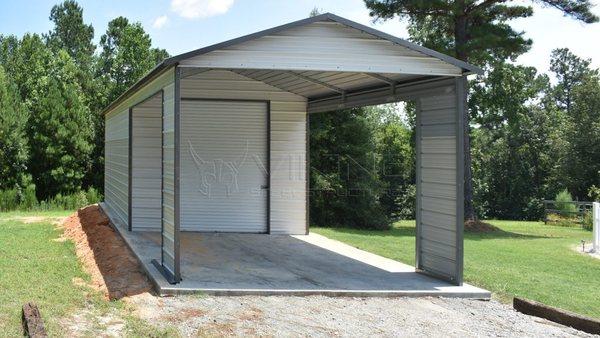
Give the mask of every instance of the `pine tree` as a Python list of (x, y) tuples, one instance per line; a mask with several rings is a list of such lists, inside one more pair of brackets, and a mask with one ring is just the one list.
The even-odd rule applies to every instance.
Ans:
[(8, 77), (2, 66), (0, 66), (0, 190), (11, 189), (17, 188), (18, 189), (24, 188), (30, 180), (27, 170), (27, 165), (29, 158), (29, 150), (26, 130), (28, 119), (28, 112), (21, 100), (16, 87)]
[(93, 125), (88, 108), (85, 106), (81, 91), (74, 79), (76, 75), (76, 65), (67, 53), (61, 50), (51, 65), (50, 73), (45, 81), (39, 82), (39, 91), (45, 94), (33, 98), (31, 108), (32, 113), (30, 122), (31, 162), (30, 166), (32, 171), (38, 199), (42, 200), (60, 193), (64, 194), (75, 192), (81, 189), (83, 178), (90, 168), (90, 156), (93, 149)]
[[(409, 31), (413, 40), (426, 46), (454, 56), (461, 60), (483, 66), (488, 62), (500, 59), (513, 58), (527, 51), (531, 45), (531, 41), (523, 37), (524, 32), (517, 32), (507, 22), (511, 20), (533, 16), (533, 8), (514, 0), (454, 0), (450, 1), (434, 0), (430, 1), (414, 0), (364, 0), (372, 18), (387, 20), (396, 17), (409, 20)], [(567, 16), (586, 23), (598, 22), (598, 17), (591, 12), (592, 4), (589, 0), (538, 0), (534, 2), (560, 10)], [(469, 114), (465, 114), (465, 139), (464, 143), (465, 161), (465, 218), (473, 220), (477, 218), (473, 202), (473, 195), (470, 138), (470, 125)]]

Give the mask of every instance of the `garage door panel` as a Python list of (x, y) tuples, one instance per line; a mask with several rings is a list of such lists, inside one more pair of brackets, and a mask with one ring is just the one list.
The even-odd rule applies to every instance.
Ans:
[(268, 163), (267, 151), (268, 147), (268, 103), (255, 101), (181, 100), (181, 230), (193, 231), (261, 233), (267, 231), (267, 193), (268, 175), (267, 171)]

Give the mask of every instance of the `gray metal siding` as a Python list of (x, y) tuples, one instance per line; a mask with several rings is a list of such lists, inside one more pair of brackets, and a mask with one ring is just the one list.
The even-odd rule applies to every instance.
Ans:
[(128, 180), (129, 160), (129, 116), (128, 109), (112, 112), (105, 116), (105, 204), (119, 219), (123, 224), (128, 224), (128, 194), (129, 184)]
[(163, 266), (174, 273), (175, 269), (175, 204), (174, 193), (175, 189), (174, 180), (174, 125), (174, 84), (164, 87), (162, 131), (163, 164), (162, 217), (162, 241), (163, 245), (162, 250), (162, 258)]
[(463, 276), (459, 272), (462, 268), (462, 225), (461, 220), (462, 196), (457, 179), (462, 165), (458, 160), (460, 156), (459, 149), (459, 119), (460, 115), (455, 82), (451, 82), (449, 86), (435, 95), (426, 95), (417, 100), (417, 202), (417, 268), (435, 275), (460, 283)]
[(131, 209), (132, 230), (160, 231), (161, 227), (161, 134), (162, 94), (160, 93), (132, 108), (132, 175), (131, 182), (132, 186)]
[(422, 75), (445, 75), (456, 76), (461, 75), (462, 69), (439, 59), (351, 27), (335, 22), (315, 22), (251, 40), (182, 60), (180, 64), (202, 67), (223, 68), (298, 70), (360, 72), (417, 74)]
[(269, 210), (270, 232), (274, 234), (304, 234), (306, 230), (306, 173), (305, 168), (306, 142), (305, 138), (306, 128), (306, 99), (297, 95), (287, 92), (229, 71), (219, 70), (212, 70), (184, 78), (181, 85), (182, 98), (224, 99), (245, 100), (263, 100), (270, 101), (271, 132), (270, 137), (270, 205)]
[(234, 232), (259, 233), (267, 232), (267, 190), (260, 188), (268, 185), (267, 159), (268, 115), (268, 103), (263, 101), (195, 100), (184, 100), (181, 104), (182, 121), (181, 126), (181, 231)]

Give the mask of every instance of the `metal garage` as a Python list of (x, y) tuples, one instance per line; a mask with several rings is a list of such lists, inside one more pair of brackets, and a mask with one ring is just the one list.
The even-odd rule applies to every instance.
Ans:
[(481, 72), (478, 68), (450, 57), (331, 14), (323, 14), (235, 39), (166, 59), (106, 109), (106, 164), (104, 209), (115, 224), (120, 224), (133, 233), (149, 232), (160, 238), (156, 266), (170, 283), (178, 283), (186, 272), (182, 267), (182, 242), (190, 241), (195, 233), (214, 233), (286, 235), (308, 235), (307, 130), (308, 114), (345, 108), (409, 100), (417, 101), (417, 271), (461, 285), (463, 265), (463, 121), (466, 97), (466, 75)]

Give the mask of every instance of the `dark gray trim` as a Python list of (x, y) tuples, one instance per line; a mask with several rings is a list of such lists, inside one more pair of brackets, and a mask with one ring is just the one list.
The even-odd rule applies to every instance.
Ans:
[[(168, 71), (171, 65), (167, 66), (164, 64), (166, 60), (159, 64), (130, 87), (122, 94), (105, 108), (100, 114), (105, 115), (127, 99), (134, 94), (133, 93), (161, 75)], [(148, 98), (146, 98), (135, 104), (136, 105), (142, 102)]]
[[(151, 262), (155, 267), (165, 278), (170, 284), (176, 284), (180, 282), (180, 279), (177, 279), (171, 272), (155, 259), (152, 259)], [(143, 266), (143, 261), (142, 264)]]
[(175, 69), (174, 96), (174, 176), (174, 266), (174, 281), (177, 282), (181, 281), (180, 264), (181, 266), (180, 247), (180, 157), (181, 117), (180, 113), (181, 99), (181, 69), (177, 66)]
[(128, 231), (132, 231), (132, 212), (133, 208), (132, 203), (132, 195), (133, 191), (132, 186), (133, 176), (132, 178), (133, 150), (133, 107), (128, 108)]
[(266, 198), (266, 232), (263, 233), (270, 234), (271, 232), (271, 223), (270, 219), (271, 199), (271, 100), (253, 99), (231, 99), (209, 98), (189, 98), (181, 98), (182, 101), (206, 101), (229, 102), (247, 102), (264, 103), (266, 104), (267, 126), (267, 161), (266, 165), (268, 190)]
[(310, 186), (310, 115), (307, 111), (306, 116), (305, 149), (305, 195), (306, 203), (305, 201), (306, 225), (305, 234), (308, 235), (310, 226), (310, 197), (311, 193)]
[(422, 233), (421, 216), (421, 174), (422, 171), (421, 164), (421, 103), (420, 99), (416, 99), (415, 134), (415, 147), (416, 161), (415, 170), (416, 176), (415, 180), (416, 188), (416, 204), (415, 215), (416, 221), (415, 242), (415, 267), (417, 271), (422, 271), (421, 246), (421, 231)]
[(456, 113), (456, 132), (457, 138), (456, 143), (456, 165), (457, 169), (456, 184), (457, 193), (456, 200), (457, 205), (456, 216), (457, 229), (456, 230), (456, 279), (454, 282), (458, 285), (463, 285), (464, 255), (464, 179), (465, 166), (464, 157), (464, 118), (468, 108), (467, 103), (467, 81), (466, 77), (456, 78), (457, 115)]
[(208, 101), (229, 102), (250, 102), (265, 103), (269, 104), (270, 102), (269, 100), (259, 99), (237, 99), (229, 98), (225, 99), (219, 98), (202, 98), (186, 97), (182, 97), (181, 100), (184, 101)]
[(160, 263), (164, 262), (164, 250), (163, 252), (164, 244), (164, 235), (163, 237), (164, 231), (164, 108), (164, 104), (165, 98), (164, 89), (161, 89), (161, 136), (161, 186), (160, 190), (161, 198), (161, 204), (160, 206), (161, 210), (160, 214), (161, 220), (161, 251), (160, 249), (161, 254)]
[(254, 33), (209, 46), (168, 58), (164, 60), (107, 107), (102, 114), (105, 114), (129, 97), (137, 90), (153, 79), (157, 77), (170, 67), (176, 65), (183, 60), (237, 44), (280, 32), (281, 31), (317, 22), (328, 21), (336, 22), (392, 42), (407, 48), (409, 48), (439, 59), (465, 70), (465, 74), (474, 73), (479, 74), (483, 74), (483, 70), (480, 68), (452, 57), (410, 42), (355, 22), (330, 13), (325, 13), (320, 15), (296, 21)]
[(267, 180), (268, 188), (267, 186), (266, 207), (266, 211), (267, 233), (271, 235), (271, 219), (270, 215), (271, 207), (271, 194), (272, 190), (271, 173), (271, 101), (267, 101), (266, 106), (267, 104), (267, 162), (266, 166), (267, 172)]

